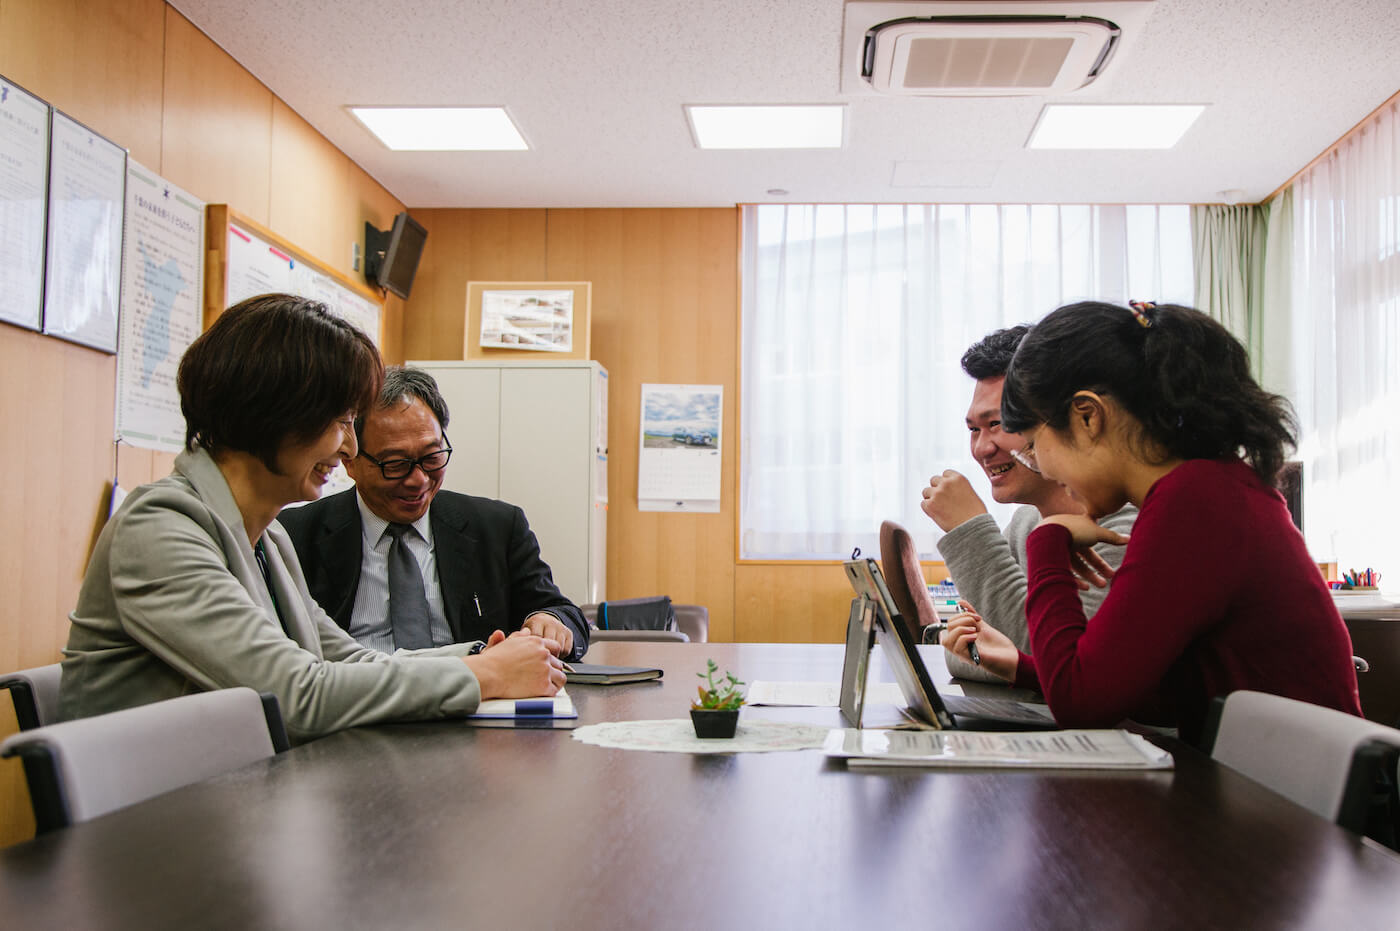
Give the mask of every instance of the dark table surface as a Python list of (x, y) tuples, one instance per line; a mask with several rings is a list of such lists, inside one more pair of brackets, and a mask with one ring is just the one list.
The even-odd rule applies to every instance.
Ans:
[[(260, 763), (0, 852), (0, 917), (11, 928), (851, 928), (1392, 928), (1400, 926), (1400, 860), (1177, 744), (1175, 771), (1147, 773), (849, 771), (815, 751), (705, 756), (605, 749), (575, 741), (568, 730), (508, 730), (444, 722), (362, 728), (333, 735)], [(842, 648), (832, 645), (606, 643), (589, 654), (590, 662), (664, 665), (663, 681), (617, 686), (569, 686), (583, 722), (682, 717), (707, 656), (747, 680), (838, 680)], [(745, 709), (744, 715), (794, 714), (839, 727), (836, 711)]]

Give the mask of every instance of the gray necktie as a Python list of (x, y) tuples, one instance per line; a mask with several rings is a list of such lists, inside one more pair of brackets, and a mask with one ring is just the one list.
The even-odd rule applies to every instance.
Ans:
[(423, 649), (433, 647), (429, 626), (430, 622), (421, 569), (403, 538), (405, 533), (414, 531), (409, 524), (390, 523), (385, 531), (393, 538), (387, 556), (389, 599), (389, 617), (396, 649)]

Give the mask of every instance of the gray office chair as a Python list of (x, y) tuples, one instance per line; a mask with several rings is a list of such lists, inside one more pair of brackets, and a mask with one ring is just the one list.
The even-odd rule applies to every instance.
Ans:
[(235, 688), (189, 695), (98, 716), (39, 727), (13, 735), (0, 745), (0, 757), (19, 756), (23, 763), (38, 833), (50, 832), (270, 756), (289, 746), (276, 698), (247, 688)]
[(1203, 747), (1213, 758), (1302, 806), (1350, 830), (1400, 851), (1400, 799), (1397, 795), (1397, 780), (1400, 776), (1400, 731), (1346, 713), (1271, 694), (1242, 690), (1214, 702), (1204, 730)]
[(690, 641), (688, 635), (681, 631), (640, 629), (594, 629), (589, 632), (590, 645), (602, 642), (615, 641), (669, 642), (685, 643)]
[[(642, 640), (676, 642), (708, 642), (708, 609), (701, 605), (671, 603), (676, 621), (676, 630), (670, 631), (623, 629), (602, 630), (597, 628), (599, 604), (584, 604), (579, 606), (590, 627), (590, 641), (627, 640)], [(669, 633), (674, 636), (646, 636), (644, 635)]]
[(18, 671), (0, 677), (0, 687), (9, 690), (18, 725), (21, 731), (33, 729), (56, 720), (61, 668), (60, 662)]

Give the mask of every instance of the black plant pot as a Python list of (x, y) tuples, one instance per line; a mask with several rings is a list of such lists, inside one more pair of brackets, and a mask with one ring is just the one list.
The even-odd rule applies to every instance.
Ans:
[(716, 738), (733, 738), (736, 732), (740, 709), (723, 710), (691, 708), (690, 713), (696, 736), (703, 739)]

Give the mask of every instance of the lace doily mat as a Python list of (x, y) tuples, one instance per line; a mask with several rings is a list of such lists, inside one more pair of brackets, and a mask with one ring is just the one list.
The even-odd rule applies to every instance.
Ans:
[(780, 751), (822, 748), (830, 728), (790, 722), (756, 719), (748, 720), (741, 716), (734, 739), (698, 739), (690, 719), (650, 720), (599, 723), (583, 726), (572, 731), (573, 738), (588, 744), (610, 748), (703, 754)]

